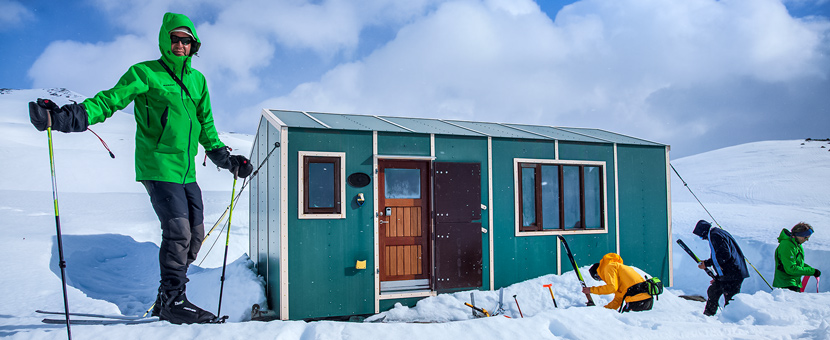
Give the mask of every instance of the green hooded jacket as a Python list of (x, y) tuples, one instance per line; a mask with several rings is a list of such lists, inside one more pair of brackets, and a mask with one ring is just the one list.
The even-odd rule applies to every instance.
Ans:
[(775, 254), (775, 261), (776, 267), (773, 286), (778, 288), (795, 287), (801, 287), (801, 277), (807, 275), (814, 275), (815, 269), (804, 263), (804, 251), (802, 245), (798, 244), (788, 229), (783, 229), (778, 237), (779, 245), (776, 249)]
[[(195, 159), (200, 143), (207, 151), (226, 146), (219, 139), (214, 123), (206, 81), (204, 75), (190, 66), (191, 58), (198, 50), (201, 44), (192, 21), (183, 14), (165, 13), (159, 35), (159, 47), (162, 59), (142, 62), (131, 66), (114, 87), (98, 93), (82, 103), (86, 109), (90, 125), (102, 122), (134, 101), (134, 117), (136, 122), (135, 149), (136, 181), (149, 180), (179, 183), (185, 184), (195, 182)], [(187, 56), (175, 56), (171, 50), (170, 31), (179, 27), (188, 27), (197, 42), (191, 43), (191, 53)], [(160, 62), (164, 63), (182, 82), (188, 91), (183, 90)]]

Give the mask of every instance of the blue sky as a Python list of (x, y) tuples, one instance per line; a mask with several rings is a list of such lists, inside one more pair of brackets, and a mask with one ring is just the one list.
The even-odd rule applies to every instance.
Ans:
[(219, 130), (254, 133), (261, 108), (441, 118), (600, 128), (672, 145), (673, 158), (740, 143), (761, 140), (830, 137), (830, 0), (593, 0), (571, 1), (491, 0), (396, 0), (188, 1), (136, 0), (26, 1), (0, 0), (0, 88), (64, 87), (88, 96), (112, 86), (131, 64), (158, 57), (157, 37), (162, 15), (166, 10), (186, 14), (195, 22), (204, 46), (192, 64), (207, 76)]

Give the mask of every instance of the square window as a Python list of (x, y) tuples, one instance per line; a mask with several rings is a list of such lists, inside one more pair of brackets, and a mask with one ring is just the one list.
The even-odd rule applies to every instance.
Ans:
[(345, 171), (344, 167), (345, 153), (300, 152), (300, 184), (300, 191), (299, 198), (300, 218), (345, 218)]

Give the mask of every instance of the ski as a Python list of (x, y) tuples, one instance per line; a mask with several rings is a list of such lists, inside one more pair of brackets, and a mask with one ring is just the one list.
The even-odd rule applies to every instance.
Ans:
[[(128, 320), (120, 319), (109, 319), (105, 318), (95, 319), (70, 319), (69, 322), (72, 325), (108, 325), (123, 324), (127, 325), (138, 324), (150, 323), (159, 321), (158, 317), (150, 317), (148, 318), (144, 318)], [(47, 318), (42, 320), (43, 323), (48, 324), (66, 324), (66, 319), (51, 319)]]
[[(676, 241), (684, 251), (688, 254), (698, 263), (702, 262), (686, 244), (680, 238)], [(714, 279), (715, 278), (715, 274), (708, 268), (704, 268), (705, 272), (711, 277)]]
[[(579, 268), (575, 260), (574, 256), (569, 247), (565, 239), (562, 235), (556, 235), (561, 241), (564, 246), (571, 263), (578, 278), (583, 288), (587, 287), (587, 286), (579, 270)], [(595, 305), (591, 296), (590, 293), (585, 293), (587, 300), (586, 306), (593, 306)]]
[[(89, 317), (106, 319), (125, 320), (138, 320), (147, 318), (148, 317), (136, 316), (128, 316), (112, 314), (100, 314), (82, 313), (70, 312), (69, 314), (70, 316)], [(66, 315), (65, 312), (56, 312), (52, 311), (36, 310), (37, 313), (55, 315)]]

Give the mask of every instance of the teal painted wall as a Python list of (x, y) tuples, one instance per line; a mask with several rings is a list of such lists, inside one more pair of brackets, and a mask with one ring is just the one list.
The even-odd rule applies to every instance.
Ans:
[[(298, 219), (298, 151), (335, 152), (346, 152), (346, 176), (357, 171), (372, 175), (372, 133), (353, 131), (327, 131), (303, 129), (288, 129), (288, 174), (290, 179), (288, 187), (288, 203), (289, 318), (294, 319), (374, 313), (374, 277), (373, 204), (374, 198), (372, 184), (357, 189), (346, 184), (346, 219)], [(364, 194), (367, 203), (357, 208), (355, 196), (359, 193)], [(357, 271), (355, 264), (357, 260), (367, 260), (367, 269)]]
[(430, 156), (430, 135), (426, 134), (398, 133), (378, 132), (378, 155), (396, 155), (419, 156)]
[[(488, 195), (489, 197), (488, 184), (488, 166), (487, 139), (485, 138), (454, 136), (435, 136), (435, 150), (436, 162), (456, 162), (479, 163), (481, 166), (481, 203), (489, 208)], [(489, 255), (490, 251), (489, 240), (489, 234), (482, 233), (482, 286), (476, 288), (486, 289), (490, 289), (489, 285), (490, 277)], [(488, 210), (481, 210), (481, 220), (472, 222), (480, 222), (485, 229), (490, 230)]]
[(279, 188), (280, 170), (280, 148), (275, 149), (275, 143), (280, 141), (280, 131), (262, 118), (253, 144), (250, 158), (253, 164), (257, 167), (266, 162), (262, 167), (259, 174), (251, 180), (249, 191), (249, 255), (255, 261), (258, 274), (266, 278), (266, 298), (269, 305), (262, 307), (278, 311), (280, 295), (279, 291), (280, 275), (279, 267), (280, 245), (280, 227), (279, 200), (281, 192), (269, 188)]
[(492, 138), (493, 167), (493, 199), (494, 219), (492, 231), (494, 235), (494, 264), (495, 288), (504, 287), (514, 283), (556, 272), (556, 236), (514, 237), (515, 223), (515, 205), (513, 159), (518, 158), (549, 159), (555, 159), (555, 146), (554, 141), (506, 139)]
[(668, 225), (666, 152), (664, 147), (652, 147), (625, 145), (618, 146), (620, 219), (621, 256), (626, 264), (633, 265), (659, 278), (665, 282), (669, 282), (669, 234)]

